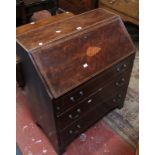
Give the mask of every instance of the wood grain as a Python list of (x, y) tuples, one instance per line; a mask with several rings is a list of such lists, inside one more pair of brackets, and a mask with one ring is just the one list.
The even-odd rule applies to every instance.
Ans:
[[(30, 101), (30, 108), (35, 121), (50, 140), (58, 154), (61, 155), (65, 152), (66, 147), (79, 135), (106, 114), (115, 108), (122, 108), (126, 94), (133, 64), (135, 53), (135, 48), (128, 33), (123, 23), (119, 17), (102, 9), (97, 9), (77, 16), (73, 16), (53, 23), (48, 22), (42, 23), (34, 28), (29, 25), (18, 29), (17, 42), (17, 54), (21, 57), (23, 65), (23, 69), (25, 77), (26, 86), (25, 88)], [(87, 55), (89, 48), (90, 55)], [(95, 50), (91, 48), (89, 47), (95, 47)]]

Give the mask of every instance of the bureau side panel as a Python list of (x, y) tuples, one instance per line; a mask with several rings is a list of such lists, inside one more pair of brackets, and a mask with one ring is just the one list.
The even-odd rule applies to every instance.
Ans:
[(23, 48), (19, 45), (17, 43), (17, 54), (21, 57), (22, 61), (22, 65), (25, 82), (26, 86), (25, 87), (26, 93), (28, 97), (30, 102), (29, 106), (33, 117), (35, 122), (41, 127), (44, 132), (48, 137), (57, 151), (58, 151), (58, 138), (56, 130), (54, 115), (52, 100), (52, 98), (50, 98), (42, 81), (39, 76), (27, 52), (25, 52)]

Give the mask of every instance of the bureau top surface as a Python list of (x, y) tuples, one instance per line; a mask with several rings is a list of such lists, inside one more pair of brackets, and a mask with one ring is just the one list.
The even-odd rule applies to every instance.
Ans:
[[(17, 37), (19, 44), (24, 46), (27, 50), (29, 55), (35, 66), (41, 78), (46, 84), (48, 90), (54, 98), (58, 98), (68, 92), (100, 73), (109, 68), (130, 55), (135, 52), (134, 46), (120, 18), (101, 9), (96, 10), (92, 11), (76, 16), (67, 19), (47, 26), (46, 28), (42, 27), (38, 30), (30, 31), (26, 33), (23, 33)], [(55, 30), (61, 30), (61, 33), (55, 33)], [(42, 45), (38, 46), (38, 37)], [(76, 27), (81, 27), (76, 31)], [(50, 31), (46, 29), (51, 27)]]
[[(17, 42), (28, 52), (32, 51), (34, 49), (42, 47), (40, 46), (45, 46), (50, 43), (54, 41), (58, 40), (65, 37), (79, 32), (79, 30), (83, 30), (83, 31), (89, 27), (100, 22), (106, 22), (106, 21), (116, 17), (116, 15), (108, 12), (102, 9), (96, 9), (79, 15), (73, 16), (69, 18), (55, 22), (45, 24), (39, 27), (35, 27), (35, 24), (31, 24), (36, 28), (31, 30), (27, 28), (24, 28), (28, 30), (26, 31), (21, 31), (24, 33), (20, 33), (18, 32), (22, 29), (21, 27), (17, 28)], [(24, 27), (30, 27), (30, 24), (29, 24)]]
[(33, 34), (33, 30), (35, 30), (39, 28), (44, 27), (46, 25), (57, 22), (61, 20), (63, 20), (70, 17), (74, 16), (75, 15), (70, 12), (64, 12), (66, 13), (62, 13), (55, 16), (48, 17), (38, 21), (32, 22), (28, 24), (27, 24), (17, 27), (16, 31), (16, 35), (18, 36), (24, 34), (22, 33), (27, 33), (28, 31), (32, 31)]

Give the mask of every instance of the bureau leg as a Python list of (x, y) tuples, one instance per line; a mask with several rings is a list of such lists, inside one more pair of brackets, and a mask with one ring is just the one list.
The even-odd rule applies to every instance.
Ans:
[(66, 151), (66, 148), (62, 147), (61, 148), (60, 146), (58, 155), (64, 155)]
[(20, 63), (17, 63), (16, 66), (16, 80), (18, 84), (19, 87), (24, 88), (25, 84), (23, 73), (22, 68)]

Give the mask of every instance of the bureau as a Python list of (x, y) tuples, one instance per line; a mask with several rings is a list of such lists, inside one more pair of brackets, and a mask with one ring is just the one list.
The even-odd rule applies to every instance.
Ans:
[(114, 14), (101, 9), (96, 9), (79, 15), (73, 16), (60, 20), (56, 20), (53, 24), (49, 22), (35, 23), (28, 24), (17, 28), (17, 53), (22, 59), (23, 72), (26, 85), (25, 88), (30, 102), (29, 106), (33, 116), (34, 120), (40, 127), (50, 140), (58, 154), (62, 154), (70, 143), (79, 135), (86, 130), (105, 115), (115, 108), (121, 108), (123, 105), (129, 81), (135, 55), (135, 49), (130, 37), (126, 30), (120, 17)]

